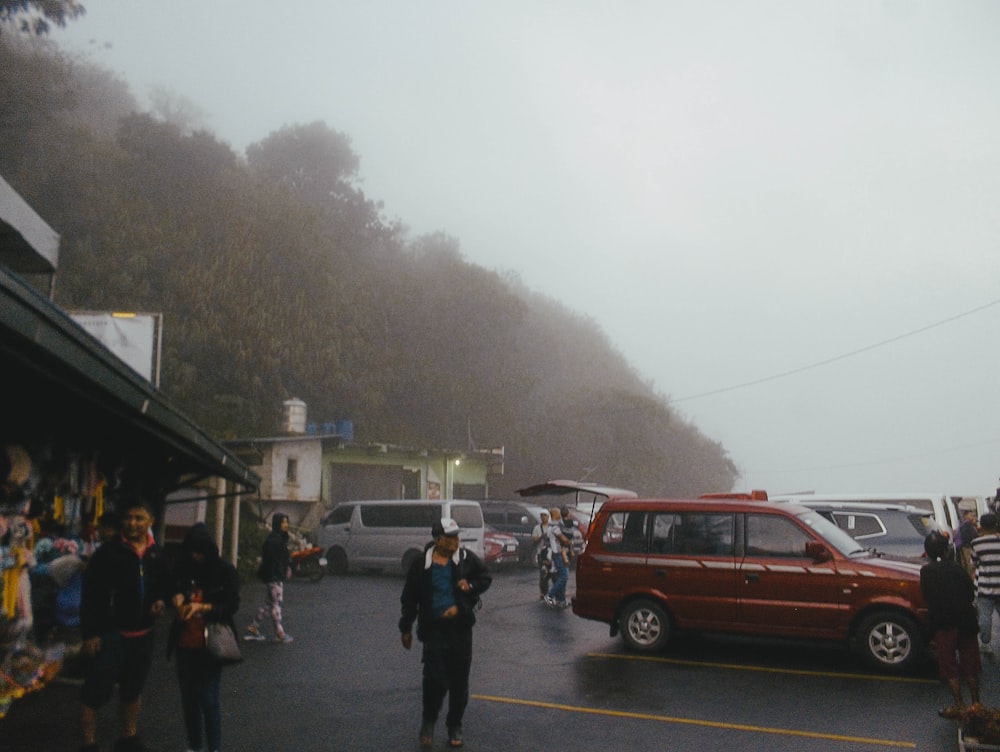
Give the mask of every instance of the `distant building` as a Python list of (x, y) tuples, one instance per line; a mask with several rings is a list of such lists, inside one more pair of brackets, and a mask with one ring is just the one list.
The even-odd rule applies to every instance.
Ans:
[(313, 528), (327, 508), (346, 500), (369, 499), (489, 498), (489, 480), (503, 473), (504, 448), (469, 451), (421, 448), (380, 443), (354, 443), (353, 426), (348, 420), (313, 425), (305, 422), (305, 403), (296, 399), (285, 402), (282, 429), (285, 435), (243, 439), (227, 442), (227, 447), (260, 476), (258, 513), (263, 520), (278, 512), (288, 514), (293, 527)]

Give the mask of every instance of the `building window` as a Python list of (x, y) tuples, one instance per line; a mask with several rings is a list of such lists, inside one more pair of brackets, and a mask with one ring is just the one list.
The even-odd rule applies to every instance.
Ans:
[(287, 458), (286, 479), (286, 483), (289, 485), (297, 485), (298, 481), (297, 474), (297, 467), (298, 463), (296, 458)]

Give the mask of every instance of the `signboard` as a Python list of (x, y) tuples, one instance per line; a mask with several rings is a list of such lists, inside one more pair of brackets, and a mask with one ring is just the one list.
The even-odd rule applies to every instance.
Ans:
[(73, 320), (110, 350), (132, 369), (155, 386), (159, 386), (159, 364), (162, 314), (147, 313), (97, 312), (78, 312), (68, 312)]

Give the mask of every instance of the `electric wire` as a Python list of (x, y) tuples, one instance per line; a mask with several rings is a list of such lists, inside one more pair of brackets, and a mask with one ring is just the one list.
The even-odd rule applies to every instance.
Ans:
[(716, 395), (765, 383), (783, 378), (834, 363), (934, 329), (1000, 304), (1000, 299), (996, 299), (973, 309), (957, 314), (908, 332), (819, 361), (768, 376), (684, 397), (667, 400), (669, 405)]

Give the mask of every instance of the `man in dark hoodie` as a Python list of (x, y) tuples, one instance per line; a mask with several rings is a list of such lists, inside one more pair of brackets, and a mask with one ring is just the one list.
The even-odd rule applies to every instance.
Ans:
[(265, 583), (266, 591), (265, 602), (257, 610), (253, 620), (244, 634), (244, 640), (264, 640), (265, 637), (260, 630), (261, 623), (269, 616), (274, 626), (275, 634), (275, 641), (285, 643), (292, 642), (292, 637), (284, 631), (282, 621), (283, 583), (290, 575), (290, 554), (288, 548), (288, 515), (276, 513), (272, 517), (272, 529), (262, 545), (261, 562), (257, 575)]
[(154, 644), (153, 621), (163, 612), (169, 589), (168, 572), (162, 550), (155, 544), (150, 530), (154, 517), (151, 509), (145, 501), (135, 500), (122, 505), (121, 535), (102, 545), (90, 559), (83, 575), (80, 615), (83, 653), (86, 659), (84, 683), (81, 694), (81, 729), (84, 752), (96, 752), (99, 748), (97, 742), (98, 710), (110, 701), (116, 680), (119, 686), (121, 736), (113, 747), (116, 752), (138, 752), (145, 749), (136, 736), (141, 692), (151, 664)]
[(421, 747), (428, 748), (433, 745), (433, 730), (446, 693), (450, 699), (446, 722), (450, 747), (462, 747), (462, 720), (469, 697), (469, 678), (472, 655), (472, 630), (480, 595), (490, 587), (492, 580), (486, 567), (476, 555), (460, 546), (458, 525), (453, 519), (443, 518), (432, 527), (433, 541), (425, 547), (424, 556), (415, 560), (408, 572), (401, 599), (402, 611), (398, 626), (403, 647), (409, 650), (412, 645), (412, 624), (417, 619), (417, 637), (423, 644), (423, 712), (419, 736)]

